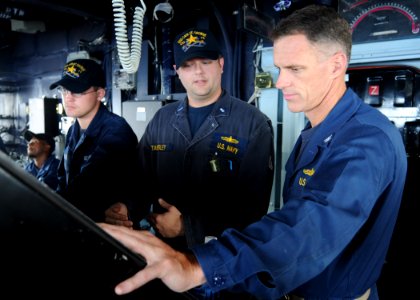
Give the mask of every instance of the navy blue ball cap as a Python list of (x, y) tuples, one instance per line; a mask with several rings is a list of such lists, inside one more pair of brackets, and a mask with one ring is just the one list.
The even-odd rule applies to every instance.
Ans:
[(211, 32), (207, 30), (203, 29), (188, 29), (176, 37), (173, 43), (174, 59), (175, 64), (177, 69), (188, 60), (196, 58), (205, 58), (213, 60), (219, 58), (222, 54), (217, 41)]
[(96, 61), (89, 59), (76, 59), (65, 64), (62, 74), (62, 78), (58, 81), (50, 85), (51, 90), (59, 86), (61, 86), (73, 93), (81, 93), (87, 90), (91, 87), (100, 87), (105, 88), (105, 76), (104, 72), (102, 68)]

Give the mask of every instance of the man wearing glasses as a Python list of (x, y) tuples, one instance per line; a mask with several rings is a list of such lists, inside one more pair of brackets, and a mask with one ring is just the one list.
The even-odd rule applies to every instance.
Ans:
[(66, 138), (64, 153), (58, 169), (59, 186), (56, 191), (67, 200), (96, 222), (104, 221), (106, 209), (116, 202), (124, 201), (130, 208), (130, 200), (133, 195), (133, 178), (136, 156), (137, 136), (125, 119), (111, 112), (102, 102), (106, 93), (106, 83), (104, 71), (96, 61), (89, 59), (76, 59), (65, 64), (61, 79), (51, 85), (50, 89), (57, 88), (61, 94), (65, 112), (67, 116), (75, 118), (75, 123), (69, 128)]

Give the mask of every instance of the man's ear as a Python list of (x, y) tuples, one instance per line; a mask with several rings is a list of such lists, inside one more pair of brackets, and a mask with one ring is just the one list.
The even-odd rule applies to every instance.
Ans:
[(347, 69), (348, 61), (347, 56), (341, 51), (339, 51), (333, 55), (332, 60), (332, 73), (333, 77), (337, 77), (341, 76), (345, 73)]
[(102, 100), (105, 96), (106, 92), (104, 88), (99, 88), (97, 91), (98, 100)]
[(176, 74), (178, 74), (178, 70), (175, 64), (174, 63), (173, 68)]
[(220, 56), (218, 60), (222, 70), (222, 74), (223, 73), (224, 61), (224, 57), (222, 56)]
[(51, 149), (51, 145), (44, 141), (44, 146), (47, 147), (47, 151), (46, 152), (50, 153)]

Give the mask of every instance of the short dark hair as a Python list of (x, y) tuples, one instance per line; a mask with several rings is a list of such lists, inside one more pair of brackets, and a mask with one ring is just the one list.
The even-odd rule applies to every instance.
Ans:
[(279, 21), (271, 33), (271, 37), (272, 41), (287, 36), (295, 34), (304, 34), (308, 40), (313, 43), (335, 43), (340, 45), (343, 49), (349, 61), (351, 56), (352, 38), (351, 27), (347, 21), (339, 15), (337, 11), (330, 7), (321, 5), (309, 5), (293, 12), (291, 15)]

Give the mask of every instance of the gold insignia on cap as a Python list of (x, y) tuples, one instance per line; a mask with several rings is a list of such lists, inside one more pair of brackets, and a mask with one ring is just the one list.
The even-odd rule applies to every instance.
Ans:
[(184, 52), (186, 52), (189, 48), (194, 47), (203, 47), (206, 45), (206, 41), (207, 33), (199, 31), (189, 31), (181, 36), (178, 40), (177, 42), (181, 47)]
[(192, 35), (190, 35), (187, 40), (187, 44), (195, 44), (193, 43), (197, 42), (197, 37), (196, 37)]
[(67, 64), (66, 64), (64, 68), (64, 74), (69, 76), (73, 78), (77, 78), (80, 77), (81, 74), (86, 71), (85, 67), (78, 63), (71, 62)]

